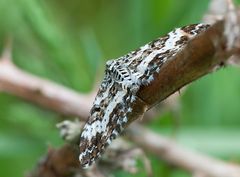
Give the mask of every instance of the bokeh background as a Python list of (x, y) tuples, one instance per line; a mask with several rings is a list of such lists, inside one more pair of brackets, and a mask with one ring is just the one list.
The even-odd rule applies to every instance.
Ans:
[[(104, 65), (106, 60), (118, 57), (170, 31), (175, 27), (200, 22), (203, 15), (207, 9), (209, 1), (203, 0), (84, 0), (0, 0), (0, 46), (2, 50), (6, 36), (13, 36), (13, 60), (17, 66), (35, 75), (51, 80), (80, 92), (86, 93), (92, 89), (96, 75), (103, 75)], [(240, 68), (226, 67), (193, 83), (181, 94), (180, 107), (177, 113), (180, 125), (176, 134), (176, 138), (179, 143), (185, 146), (205, 153), (220, 158), (234, 162), (240, 162)], [(11, 177), (22, 176), (32, 169), (41, 156), (46, 153), (48, 146), (58, 147), (64, 143), (61, 139), (55, 126), (61, 116), (5, 93), (0, 92), (0, 177)], [(171, 166), (149, 154), (152, 161), (155, 176), (174, 177), (189, 177), (192, 175), (180, 169)], [(176, 114), (168, 110), (157, 119), (147, 124), (150, 128), (167, 136), (172, 135), (174, 121)], [(116, 171), (115, 177), (128, 176), (127, 172)], [(146, 176), (141, 169), (135, 176)]]

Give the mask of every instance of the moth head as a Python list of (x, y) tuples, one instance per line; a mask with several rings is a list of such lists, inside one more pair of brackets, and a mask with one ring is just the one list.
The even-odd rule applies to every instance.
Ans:
[(106, 63), (106, 69), (111, 71), (113, 68), (116, 62), (115, 60), (108, 60)]

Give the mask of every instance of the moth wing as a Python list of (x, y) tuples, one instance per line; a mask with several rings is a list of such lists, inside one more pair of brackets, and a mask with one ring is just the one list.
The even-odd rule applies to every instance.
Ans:
[(134, 97), (129, 90), (123, 88), (121, 83), (114, 81), (108, 73), (107, 73), (104, 78), (94, 102), (91, 111), (90, 116), (88, 120), (83, 129), (80, 140), (80, 154), (79, 158), (80, 162), (83, 167), (87, 167), (91, 165), (95, 160), (99, 158), (104, 151), (107, 145), (120, 134), (128, 121), (127, 115), (131, 110), (131, 104), (134, 100)]
[[(136, 89), (130, 89), (134, 83), (140, 86), (143, 85), (147, 85), (154, 81), (154, 74), (158, 73), (161, 69), (161, 66), (180, 51), (184, 49), (185, 46), (190, 39), (206, 29), (209, 25), (198, 24), (193, 25), (189, 25), (185, 27), (179, 28), (169, 33), (164, 37), (158, 39), (142, 47), (138, 50), (116, 60), (110, 60), (107, 64), (106, 74), (93, 104), (89, 118), (83, 129), (80, 140), (80, 154), (79, 159), (83, 167), (88, 167), (97, 159), (98, 159), (105, 149), (118, 134), (121, 133), (126, 124), (129, 122), (128, 115), (132, 110), (132, 104), (135, 100)], [(130, 71), (130, 75), (126, 76), (131, 76), (129, 82), (123, 79), (122, 81), (116, 80), (116, 73), (113, 72), (118, 68), (118, 74), (123, 75), (125, 70), (121, 72), (122, 65)]]

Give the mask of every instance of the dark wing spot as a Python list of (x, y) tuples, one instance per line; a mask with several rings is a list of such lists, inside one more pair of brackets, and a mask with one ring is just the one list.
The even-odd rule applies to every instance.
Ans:
[(179, 39), (176, 43), (176, 45), (181, 45), (186, 44), (189, 39), (187, 36), (181, 36), (180, 41)]
[(180, 29), (187, 33), (192, 34), (194, 34), (194, 30), (197, 28), (195, 27), (199, 24), (194, 24), (186, 26), (185, 26)]
[(203, 25), (197, 24), (191, 24), (193, 25), (189, 25), (181, 28), (181, 30), (182, 30), (187, 33), (192, 35), (196, 34), (200, 34), (199, 33), (206, 30), (210, 25), (206, 24), (201, 24)]

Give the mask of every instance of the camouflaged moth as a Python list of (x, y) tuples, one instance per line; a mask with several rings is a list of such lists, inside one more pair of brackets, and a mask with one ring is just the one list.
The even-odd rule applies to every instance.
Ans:
[(161, 66), (180, 51), (185, 49), (185, 47), (189, 40), (207, 29), (210, 25), (200, 24), (195, 24), (175, 29), (166, 35), (155, 40), (134, 51), (131, 52), (124, 56), (117, 59), (108, 61), (106, 65), (105, 76), (102, 82), (92, 107), (89, 118), (83, 129), (80, 140), (80, 154), (79, 158), (80, 162), (83, 167), (88, 167), (99, 158), (104, 151), (107, 145), (120, 134), (127, 125), (131, 122), (128, 115), (131, 113), (133, 104), (137, 98), (137, 93), (140, 87), (144, 85), (148, 85), (154, 82), (154, 74), (161, 72)]

